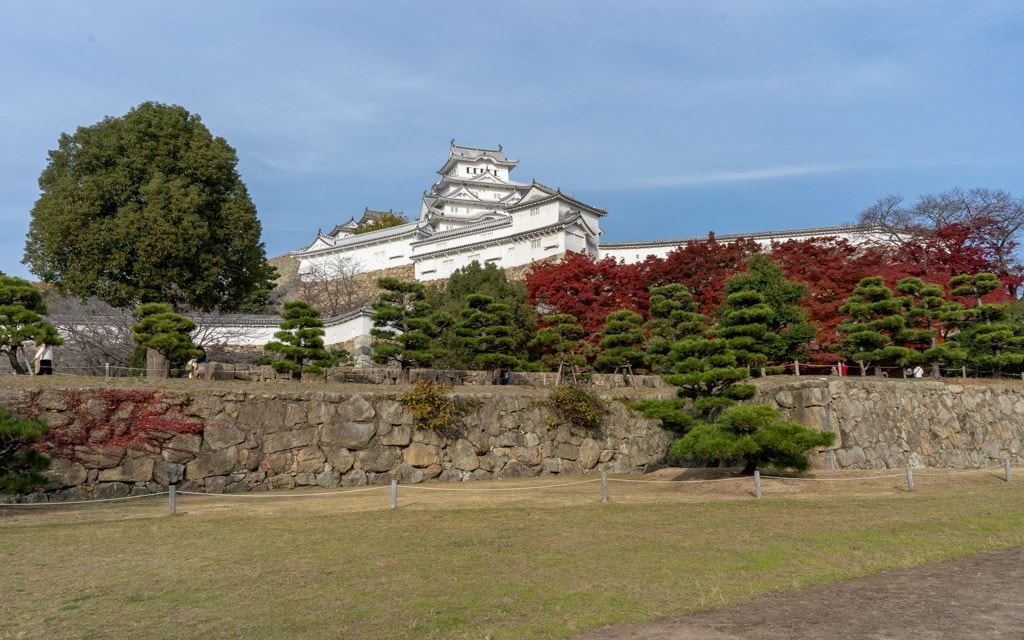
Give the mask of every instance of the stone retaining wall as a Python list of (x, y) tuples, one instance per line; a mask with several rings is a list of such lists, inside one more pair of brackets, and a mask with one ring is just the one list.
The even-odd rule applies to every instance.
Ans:
[[(459, 427), (448, 432), (416, 429), (400, 400), (401, 388), (367, 387), (366, 391), (329, 392), (301, 386), (285, 391), (280, 384), (267, 384), (267, 391), (202, 389), (174, 394), (186, 405), (185, 414), (206, 424), (201, 433), (168, 435), (161, 450), (139, 451), (117, 447), (82, 449), (75, 460), (56, 460), (50, 473), (52, 485), (46, 493), (23, 496), (20, 500), (73, 500), (118, 497), (156, 492), (173, 483), (183, 489), (215, 493), (309, 486), (329, 487), (387, 483), (393, 478), (403, 483), (599, 473), (637, 473), (670, 463), (666, 455), (674, 435), (628, 409), (621, 400), (607, 399), (609, 412), (600, 431), (592, 432), (566, 425), (548, 426), (553, 416), (542, 402), (547, 393), (509, 388), (468, 387), (458, 390), (458, 397), (470, 408)], [(940, 381), (781, 377), (759, 380), (759, 402), (771, 402), (806, 426), (836, 432), (835, 446), (814, 456), (816, 469), (866, 469), (920, 467), (980, 468), (999, 465), (1008, 457), (1014, 465), (1024, 464), (1024, 384), (959, 384)], [(76, 419), (68, 400), (72, 393), (92, 395), (90, 411), (102, 414), (97, 398), (101, 389), (0, 388), (0, 404), (16, 413), (44, 415), (53, 428), (74, 429)]]
[(1014, 464), (1024, 464), (1024, 385), (1013, 383), (962, 382), (955, 380), (843, 378), (829, 377), (779, 385), (776, 379), (762, 383), (757, 402), (769, 402), (786, 411), (804, 426), (837, 432), (836, 443), (831, 449), (819, 455), (815, 467), (827, 469), (873, 469), (914, 467), (981, 468), (1000, 465), (1008, 458)]
[[(458, 398), (470, 408), (457, 427), (445, 432), (415, 428), (397, 390), (390, 393), (371, 391), (348, 394), (314, 391), (279, 392), (218, 391), (210, 390), (175, 396), (185, 401), (184, 416), (206, 424), (199, 434), (168, 434), (162, 450), (146, 452), (122, 447), (81, 448), (74, 460), (55, 460), (49, 475), (52, 481), (48, 494), (27, 499), (76, 500), (119, 497), (157, 492), (174, 483), (183, 490), (219, 493), (313, 486), (330, 487), (388, 483), (394, 478), (403, 483), (583, 474), (590, 473), (635, 473), (663, 465), (671, 437), (656, 421), (643, 419), (617, 400), (607, 400), (608, 413), (600, 430), (590, 431), (564, 424), (549, 426), (553, 414), (542, 403), (546, 393), (528, 399), (511, 394), (463, 393)], [(42, 415), (56, 428), (73, 430), (86, 420), (72, 410), (74, 390), (0, 390), (0, 404), (17, 413)], [(130, 406), (119, 407), (116, 416), (129, 415)], [(102, 415), (102, 407), (87, 407), (92, 415)]]

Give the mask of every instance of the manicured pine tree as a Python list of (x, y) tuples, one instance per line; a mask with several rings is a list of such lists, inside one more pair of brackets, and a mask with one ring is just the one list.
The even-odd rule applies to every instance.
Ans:
[(771, 314), (763, 320), (767, 331), (758, 340), (758, 350), (766, 356), (768, 363), (779, 363), (800, 359), (815, 336), (816, 327), (807, 321), (808, 311), (799, 304), (807, 297), (807, 286), (797, 281), (786, 279), (779, 263), (766, 255), (754, 255), (748, 259), (748, 270), (732, 276), (725, 284), (726, 305), (737, 306), (729, 303), (729, 296), (744, 291), (753, 291), (763, 296), (763, 301), (771, 310)]
[(898, 366), (902, 369), (914, 356), (913, 350), (900, 344), (899, 337), (906, 327), (904, 315), (910, 298), (897, 298), (885, 284), (883, 277), (869, 277), (861, 280), (853, 294), (840, 309), (847, 317), (837, 328), (844, 336), (840, 353), (851, 358), (860, 365), (862, 376), (866, 374), (868, 367), (873, 364), (875, 368), (875, 375), (882, 376), (883, 366)]
[(429, 367), (437, 359), (445, 354), (445, 350), (435, 345), (435, 340), (445, 326), (451, 323), (450, 317), (435, 315), (433, 306), (426, 300), (426, 287), (416, 282), (401, 281), (395, 278), (381, 278), (377, 283), (381, 291), (376, 302), (372, 305), (374, 326), (371, 330), (373, 355), (373, 361), (384, 365), (400, 367), (402, 380), (408, 380), (408, 370), (413, 367)]
[(455, 337), (452, 341), (452, 347), (466, 352), (468, 362), (473, 368), (481, 370), (496, 369), (513, 369), (519, 365), (519, 360), (511, 353), (517, 348), (513, 337), (512, 314), (508, 306), (495, 302), (492, 297), (480, 294), (471, 294), (465, 298), (466, 306), (460, 314), (460, 318), (454, 328)]
[(628, 310), (620, 310), (608, 314), (599, 341), (599, 352), (594, 362), (595, 371), (609, 373), (628, 367), (632, 370), (646, 368), (647, 357), (644, 349), (646, 338), (642, 327), (644, 319), (641, 315)]
[(806, 471), (811, 465), (807, 453), (811, 449), (830, 446), (834, 443), (835, 433), (808, 429), (766, 404), (755, 405), (738, 405), (726, 408), (714, 423), (703, 423), (696, 426), (684, 436), (673, 443), (669, 453), (676, 458), (702, 458), (712, 461), (740, 460), (745, 464), (742, 473), (749, 474), (762, 467), (791, 468), (798, 472)]
[(59, 337), (54, 326), (42, 319), (48, 311), (43, 301), (42, 292), (28, 281), (20, 278), (10, 277), (0, 274), (0, 353), (6, 353), (13, 371), (17, 374), (29, 373), (22, 364), (20, 357), (25, 342), (34, 341), (38, 345), (43, 343), (54, 346), (63, 344), (63, 339)]
[(900, 337), (902, 344), (921, 354), (912, 359), (908, 364), (930, 364), (931, 376), (935, 378), (941, 377), (940, 367), (942, 362), (955, 359), (954, 344), (941, 340), (960, 316), (964, 305), (946, 300), (945, 289), (941, 285), (924, 283), (919, 277), (903, 278), (897, 283), (896, 291), (912, 301), (907, 308), (905, 315), (906, 326)]
[(557, 371), (564, 367), (575, 370), (585, 367), (593, 348), (584, 340), (585, 330), (572, 314), (552, 314), (543, 317), (541, 322), (545, 325), (539, 328), (534, 338), (528, 345), (531, 355), (542, 363), (548, 370)]
[(508, 326), (512, 329), (509, 336), (513, 341), (513, 347), (508, 353), (523, 363), (528, 359), (527, 345), (535, 336), (537, 329), (537, 313), (535, 307), (528, 303), (526, 289), (524, 283), (509, 280), (505, 272), (491, 263), (481, 266), (476, 260), (472, 263), (454, 272), (442, 286), (426, 288), (426, 300), (432, 306), (434, 317), (443, 328), (434, 341), (437, 347), (448, 352), (433, 363), (434, 367), (459, 368), (473, 368), (472, 356), (453, 344), (456, 322), (465, 308), (467, 297), (473, 294), (489, 296), (494, 303), (505, 305), (509, 314)]
[(318, 375), (322, 373), (324, 368), (329, 367), (334, 363), (334, 359), (324, 346), (324, 325), (319, 311), (304, 301), (285, 302), (279, 331), (275, 333), (276, 340), (265, 345), (263, 349), (279, 357), (271, 360), (271, 365), (277, 373), (290, 373), (293, 380), (301, 380), (303, 373)]
[(50, 467), (50, 458), (36, 450), (34, 446), (48, 431), (48, 426), (45, 420), (41, 418), (31, 420), (11, 413), (0, 406), (0, 493), (23, 493), (45, 484), (46, 478), (40, 473)]
[(141, 347), (146, 349), (146, 378), (167, 378), (171, 364), (183, 363), (188, 359), (199, 354), (192, 341), (191, 334), (196, 328), (196, 323), (176, 312), (170, 303), (147, 303), (138, 306), (135, 313), (140, 320), (131, 327), (133, 340)]
[(718, 338), (725, 340), (735, 357), (738, 364), (747, 368), (749, 373), (751, 368), (763, 368), (768, 360), (767, 350), (769, 346), (779, 341), (779, 336), (768, 329), (768, 324), (774, 316), (772, 308), (766, 303), (764, 295), (754, 290), (739, 290), (727, 297), (716, 332)]
[(697, 311), (699, 305), (692, 297), (688, 289), (683, 284), (670, 284), (662, 286), (650, 288), (650, 318), (643, 327), (649, 336), (646, 347), (650, 368), (657, 373), (668, 373), (673, 371), (675, 361), (670, 355), (673, 343), (686, 337), (702, 334), (708, 318)]
[(951, 339), (962, 350), (968, 364), (979, 370), (991, 370), (993, 379), (1001, 377), (1004, 368), (1024, 363), (1024, 328), (1011, 321), (1007, 304), (993, 304), (982, 301), (985, 296), (1001, 288), (1003, 284), (993, 273), (981, 273), (973, 276), (965, 275), (957, 276), (949, 281), (950, 295), (970, 299), (974, 302), (974, 306), (965, 310), (958, 332)]
[(749, 399), (755, 395), (756, 387), (745, 383), (749, 375), (746, 368), (738, 365), (735, 353), (730, 348), (727, 340), (715, 338), (712, 330), (704, 329), (699, 332), (681, 336), (678, 340), (673, 341), (664, 361), (672, 373), (662, 373), (662, 378), (669, 384), (677, 387), (676, 399), (660, 400), (644, 400), (630, 406), (642, 411), (645, 417), (661, 420), (666, 428), (679, 432), (686, 432), (697, 423), (712, 421), (723, 408), (730, 406), (737, 400)]

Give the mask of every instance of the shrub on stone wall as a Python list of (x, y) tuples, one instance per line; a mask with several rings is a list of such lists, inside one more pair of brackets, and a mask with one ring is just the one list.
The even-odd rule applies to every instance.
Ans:
[(556, 388), (548, 397), (545, 404), (556, 414), (549, 419), (549, 426), (556, 426), (560, 421), (590, 430), (599, 428), (607, 409), (603, 403), (596, 395), (576, 385), (564, 385)]
[(452, 428), (456, 424), (457, 405), (452, 396), (452, 387), (432, 380), (423, 380), (416, 383), (413, 390), (401, 396), (400, 400), (413, 417), (414, 425), (418, 428), (438, 430)]

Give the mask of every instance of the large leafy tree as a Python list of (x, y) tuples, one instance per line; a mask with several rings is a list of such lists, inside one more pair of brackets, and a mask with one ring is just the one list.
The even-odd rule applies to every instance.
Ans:
[(862, 279), (879, 273), (887, 260), (884, 252), (875, 248), (859, 246), (843, 238), (831, 237), (804, 239), (772, 244), (771, 256), (781, 267), (786, 278), (803, 284), (807, 289), (807, 293), (799, 303), (808, 311), (808, 321), (816, 327), (817, 333), (809, 354), (809, 360), (820, 362), (833, 362), (836, 354), (830, 349), (837, 347), (841, 337), (836, 329), (845, 316), (838, 311)]
[(921, 265), (923, 272), (907, 275), (919, 275), (927, 281), (925, 274), (943, 279), (959, 274), (991, 271), (1000, 277), (1008, 293), (1015, 294), (1024, 280), (1024, 270), (1017, 251), (1024, 226), (1024, 200), (1005, 191), (982, 188), (965, 189), (953, 188), (938, 194), (924, 194), (914, 204), (908, 204), (900, 194), (891, 194), (883, 197), (860, 213), (860, 221), (872, 225), (887, 235), (890, 245), (896, 248), (901, 260)]
[(456, 344), (456, 322), (467, 309), (470, 295), (482, 295), (491, 298), (491, 303), (505, 306), (502, 323), (510, 329), (506, 339), (511, 340), (511, 346), (502, 348), (504, 352), (522, 362), (528, 358), (527, 344), (534, 338), (537, 327), (537, 311), (527, 300), (526, 288), (523, 283), (509, 280), (504, 271), (491, 263), (481, 266), (476, 260), (452, 274), (442, 288), (427, 288), (426, 299), (434, 311), (435, 317), (443, 326), (436, 342), (449, 351), (435, 362), (433, 366), (461, 367), (478, 365), (470, 363), (476, 356)]
[(266, 262), (257, 212), (236, 169), (237, 155), (222, 137), (214, 137), (198, 117), (181, 107), (147, 102), (121, 117), (108, 117), (93, 126), (79, 127), (74, 134), (62, 134), (39, 179), (41, 194), (33, 209), (24, 261), (33, 273), (66, 294), (82, 298), (95, 297), (119, 308), (151, 302), (163, 302), (182, 307), (231, 311), (264, 304), (276, 272)]
[(290, 373), (293, 380), (300, 380), (303, 373), (319, 374), (333, 363), (333, 358), (324, 345), (324, 324), (320, 317), (320, 312), (307, 303), (300, 301), (285, 302), (279, 331), (275, 333), (276, 340), (265, 345), (263, 349), (278, 357), (270, 362), (276, 373)]
[(675, 283), (684, 285), (698, 304), (701, 312), (710, 315), (724, 303), (724, 285), (729, 278), (745, 268), (748, 258), (760, 252), (760, 247), (756, 241), (742, 238), (725, 243), (719, 242), (712, 232), (706, 240), (690, 241), (669, 253), (664, 259), (651, 258), (637, 266), (640, 276), (647, 285), (658, 286)]
[(568, 314), (574, 316), (586, 332), (587, 340), (595, 343), (609, 313), (624, 309), (644, 312), (648, 295), (646, 283), (638, 277), (636, 265), (625, 265), (610, 257), (595, 261), (590, 255), (574, 252), (567, 252), (563, 260), (556, 264), (537, 264), (528, 275), (526, 283), (530, 303), (535, 304), (541, 313), (547, 315)]
[(58, 336), (55, 327), (42, 319), (47, 312), (41, 291), (29, 282), (20, 278), (10, 277), (0, 274), (0, 353), (5, 353), (14, 372), (20, 374), (27, 373), (19, 357), (22, 352), (24, 343), (30, 341), (40, 344), (58, 345), (63, 343), (63, 339)]

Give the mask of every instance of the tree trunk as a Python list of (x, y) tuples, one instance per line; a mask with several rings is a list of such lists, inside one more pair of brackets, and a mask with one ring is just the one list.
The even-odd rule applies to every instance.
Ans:
[(22, 375), (29, 373), (21, 364), (18, 358), (18, 351), (19, 347), (15, 346), (6, 351), (12, 368), (15, 374)]
[(167, 357), (161, 352), (151, 348), (147, 348), (146, 355), (146, 378), (169, 378), (169, 363)]

